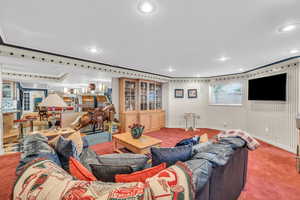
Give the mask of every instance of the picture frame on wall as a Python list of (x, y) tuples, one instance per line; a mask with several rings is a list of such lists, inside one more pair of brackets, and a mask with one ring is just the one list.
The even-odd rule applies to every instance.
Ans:
[(175, 88), (174, 93), (175, 98), (184, 98), (184, 89), (176, 89)]
[(197, 98), (197, 89), (188, 89), (188, 98)]

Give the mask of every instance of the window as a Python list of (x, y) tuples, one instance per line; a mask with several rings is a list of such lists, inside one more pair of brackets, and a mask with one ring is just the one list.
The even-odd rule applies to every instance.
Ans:
[(215, 105), (242, 105), (243, 87), (242, 83), (238, 82), (232, 82), (228, 83), (219, 83), (211, 85), (210, 86), (209, 90), (210, 94), (210, 104)]
[(23, 94), (24, 109), (24, 111), (29, 111), (30, 109), (30, 93), (27, 93), (27, 92)]

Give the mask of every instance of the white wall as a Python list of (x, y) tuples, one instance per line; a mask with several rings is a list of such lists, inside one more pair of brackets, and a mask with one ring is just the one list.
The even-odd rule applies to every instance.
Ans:
[[(290, 151), (295, 152), (298, 139), (298, 133), (295, 124), (295, 117), (299, 109), (299, 73), (298, 60), (291, 61), (279, 64), (260, 70), (246, 74), (241, 79), (241, 76), (231, 76), (219, 78), (211, 78), (208, 80), (190, 80), (178, 79), (169, 82), (167, 122), (167, 127), (176, 127), (185, 128), (185, 121), (183, 118), (184, 113), (191, 112), (200, 114), (201, 118), (197, 126), (203, 128), (228, 129), (242, 129), (247, 131), (256, 137), (274, 145)], [(249, 78), (256, 78), (262, 76), (266, 76), (278, 73), (286, 73), (288, 74), (288, 99), (285, 103), (281, 102), (248, 101), (247, 92), (247, 84)], [(214, 82), (221, 82), (233, 81), (239, 81), (244, 83), (244, 97), (242, 106), (223, 106), (209, 105), (209, 85)], [(198, 89), (198, 99), (187, 99), (187, 89)], [(174, 89), (185, 89), (185, 97), (182, 99), (174, 99)], [(274, 70), (280, 68), (280, 71)]]

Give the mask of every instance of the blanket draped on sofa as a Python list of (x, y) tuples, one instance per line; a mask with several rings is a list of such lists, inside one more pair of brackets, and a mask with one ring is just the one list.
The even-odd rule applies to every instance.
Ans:
[(76, 180), (69, 174), (53, 162), (48, 160), (42, 160), (40, 159), (28, 164), (15, 184), (13, 196), (14, 200), (67, 200), (124, 200), (128, 199), (132, 200), (137, 199), (151, 200), (155, 199), (164, 200), (170, 199), (179, 200), (186, 200), (194, 198), (193, 184), (191, 178), (191, 173), (187, 168), (184, 163), (179, 163), (162, 171), (158, 174), (146, 180), (146, 183), (106, 183), (99, 181), (82, 181)]

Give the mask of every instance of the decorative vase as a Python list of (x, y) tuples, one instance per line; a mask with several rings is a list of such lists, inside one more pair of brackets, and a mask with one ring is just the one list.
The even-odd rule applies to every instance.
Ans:
[(142, 135), (144, 130), (144, 126), (135, 124), (136, 125), (134, 125), (130, 127), (131, 129), (131, 134), (134, 139), (139, 139)]

